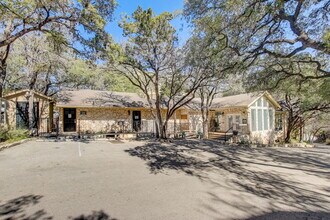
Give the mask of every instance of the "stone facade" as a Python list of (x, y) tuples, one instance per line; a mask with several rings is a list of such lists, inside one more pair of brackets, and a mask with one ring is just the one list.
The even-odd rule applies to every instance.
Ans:
[[(280, 132), (275, 131), (275, 108), (273, 100), (269, 100), (268, 96), (264, 94), (248, 102), (241, 106), (229, 106), (227, 105), (211, 108), (209, 112), (209, 132), (222, 132), (233, 133), (233, 131), (238, 131), (239, 137), (243, 141), (269, 143), (278, 139)], [(119, 132), (128, 133), (134, 132), (133, 117), (134, 110), (141, 112), (141, 127), (140, 132), (156, 133), (155, 120), (150, 109), (143, 107), (104, 107), (94, 106), (86, 107), (71, 106), (65, 103), (58, 107), (59, 117), (59, 131), (64, 133), (64, 108), (73, 108), (76, 114), (73, 132), (94, 134), (99, 133)], [(196, 134), (203, 131), (201, 111), (197, 109), (181, 108), (172, 117), (168, 122), (167, 132), (171, 137), (174, 133), (185, 132), (192, 134)], [(255, 113), (259, 109), (262, 109), (262, 118), (265, 117), (264, 113), (268, 115), (266, 119), (269, 125), (263, 125), (265, 129), (252, 129), (252, 121), (254, 121), (253, 126), (256, 124), (256, 117), (252, 120), (251, 115), (251, 111)], [(163, 110), (163, 119), (165, 119), (166, 110)], [(271, 111), (268, 109), (272, 109), (272, 117), (269, 116)], [(262, 103), (260, 107), (258, 103)]]
[[(52, 125), (53, 112), (52, 114), (53, 107), (53, 103), (51, 100), (39, 95), (35, 93), (34, 96), (33, 102), (38, 104), (38, 113), (39, 111), (38, 120), (38, 132), (40, 133), (45, 132), (50, 132)], [(26, 93), (18, 93), (20, 94), (16, 94), (5, 97), (6, 103), (6, 124), (9, 128), (14, 129), (16, 129), (17, 109), (16, 110), (17, 103), (28, 103), (28, 99), (25, 96)]]
[[(92, 134), (97, 133), (122, 132), (128, 133), (133, 132), (133, 111), (141, 111), (141, 132), (148, 132), (155, 133), (155, 125), (154, 118), (150, 109), (144, 108), (131, 108), (109, 107), (76, 107), (76, 127), (75, 132), (82, 133), (88, 133)], [(186, 123), (185, 120), (181, 120), (181, 110), (176, 111), (176, 116), (172, 116), (168, 123), (168, 130), (169, 134), (174, 132), (175, 127), (177, 131), (183, 130), (182, 129)], [(59, 114), (59, 130), (62, 134), (64, 131), (64, 107), (58, 107), (57, 110)], [(165, 111), (163, 111), (163, 118), (165, 118)]]

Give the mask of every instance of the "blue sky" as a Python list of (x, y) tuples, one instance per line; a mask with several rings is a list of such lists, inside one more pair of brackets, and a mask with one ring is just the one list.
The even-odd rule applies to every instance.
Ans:
[[(152, 9), (156, 15), (166, 11), (171, 12), (182, 12), (184, 3), (184, 0), (117, 0), (118, 5), (115, 11), (114, 16), (113, 22), (107, 25), (106, 29), (113, 37), (117, 42), (122, 42), (126, 39), (122, 36), (122, 31), (120, 27), (118, 27), (118, 23), (121, 19), (121, 16), (126, 14), (130, 15), (136, 10), (139, 5), (144, 9), (152, 8)], [(184, 19), (180, 16), (173, 20), (172, 25), (176, 28), (179, 38), (180, 45), (182, 44), (189, 38), (190, 34), (188, 26)]]

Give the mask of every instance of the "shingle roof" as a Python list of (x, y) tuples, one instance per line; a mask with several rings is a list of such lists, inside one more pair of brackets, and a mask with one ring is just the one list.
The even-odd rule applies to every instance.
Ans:
[(244, 93), (246, 94), (242, 94), (230, 96), (215, 98), (213, 101), (212, 108), (235, 107), (237, 106), (242, 107), (249, 106), (252, 102), (262, 95), (263, 94), (257, 93)]
[[(57, 107), (149, 107), (148, 103), (146, 99), (141, 97), (136, 93), (117, 92), (94, 90), (75, 90), (73, 91), (64, 91), (59, 94), (59, 98), (57, 102)], [(214, 98), (211, 109), (223, 108), (228, 107), (247, 107), (260, 96), (265, 95), (275, 106), (280, 107), (278, 103), (274, 100), (268, 92), (262, 93), (248, 93), (230, 96)], [(200, 98), (195, 98), (185, 106), (189, 108), (199, 110), (200, 106)]]
[(147, 100), (141, 97), (135, 93), (117, 92), (83, 89), (83, 90), (66, 91), (60, 92), (57, 104), (58, 107), (143, 107), (147, 104)]

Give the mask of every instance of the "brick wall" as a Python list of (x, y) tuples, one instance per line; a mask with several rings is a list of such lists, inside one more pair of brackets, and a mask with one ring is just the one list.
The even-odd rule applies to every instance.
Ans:
[[(49, 116), (49, 110), (50, 102), (47, 100), (36, 95), (34, 95), (34, 102), (39, 102), (39, 130), (42, 131), (47, 132), (48, 128)], [(11, 97), (6, 99), (7, 101), (7, 123), (10, 128), (15, 129), (16, 127), (16, 103), (19, 102), (28, 102), (28, 101), (24, 95), (20, 95), (22, 96)]]
[[(132, 111), (141, 111), (141, 132), (155, 132), (155, 127), (153, 115), (149, 109), (143, 108), (96, 108), (76, 107), (76, 132), (87, 133), (107, 133), (113, 131), (118, 131), (122, 130), (126, 132), (132, 132), (132, 124), (133, 120)], [(181, 115), (188, 115), (190, 112), (185, 112), (181, 110), (177, 110), (175, 118), (174, 114), (168, 123), (168, 133), (171, 134), (174, 132), (175, 123), (177, 132), (189, 129), (189, 116), (186, 120), (185, 117), (181, 118)], [(58, 107), (57, 110), (59, 113), (59, 126), (60, 132), (64, 132), (64, 120), (63, 122), (64, 114), (64, 107)], [(163, 112), (163, 119), (165, 119), (165, 109)]]

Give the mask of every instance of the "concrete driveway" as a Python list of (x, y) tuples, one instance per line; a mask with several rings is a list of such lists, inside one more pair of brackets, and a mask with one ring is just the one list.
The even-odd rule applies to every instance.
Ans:
[(215, 219), (330, 219), (330, 148), (325, 146), (309, 149), (264, 148), (260, 149), (225, 147), (211, 141), (189, 141), (163, 144), (148, 142), (127, 142), (123, 143), (113, 142), (44, 142), (32, 141), (0, 152), (0, 219), (92, 219)]

